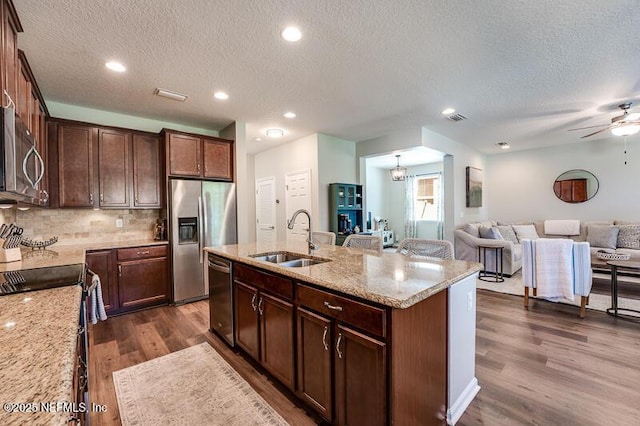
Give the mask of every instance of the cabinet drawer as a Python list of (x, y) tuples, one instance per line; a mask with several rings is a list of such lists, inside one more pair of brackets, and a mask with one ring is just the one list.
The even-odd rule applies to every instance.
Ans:
[(381, 337), (386, 337), (386, 312), (384, 309), (365, 304), (351, 299), (299, 284), (297, 285), (297, 301), (299, 305), (303, 305), (316, 311)]
[(293, 300), (293, 282), (289, 279), (276, 275), (268, 273), (246, 266), (234, 262), (233, 273), (234, 271), (234, 279), (246, 284), (252, 285), (258, 288), (266, 290), (277, 295), (279, 295), (289, 300)]
[(148, 258), (159, 257), (167, 257), (167, 245), (160, 245), (158, 246), (147, 246), (130, 248), (122, 249), (117, 249), (117, 260), (132, 260)]

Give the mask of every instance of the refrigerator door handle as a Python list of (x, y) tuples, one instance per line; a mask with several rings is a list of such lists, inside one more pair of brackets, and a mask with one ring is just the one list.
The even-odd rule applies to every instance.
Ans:
[(203, 210), (202, 197), (198, 197), (198, 240), (199, 262), (202, 264), (204, 260), (203, 245), (204, 230), (203, 227)]

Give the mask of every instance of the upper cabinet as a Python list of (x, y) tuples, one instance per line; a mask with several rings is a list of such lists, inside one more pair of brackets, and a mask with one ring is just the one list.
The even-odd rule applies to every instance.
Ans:
[[(12, 2), (7, 0), (2, 0), (1, 16), (2, 30), (2, 60), (0, 66), (0, 73), (2, 77), (2, 87), (3, 91), (2, 100), (2, 106), (7, 105), (7, 94), (18, 107), (18, 58), (17, 39), (18, 33), (23, 31), (22, 27)], [(6, 91), (6, 96), (3, 92)]]
[(233, 141), (219, 138), (190, 134), (166, 129), (163, 131), (166, 144), (167, 154), (167, 168), (169, 176), (199, 177), (209, 179), (233, 181)]
[(50, 168), (55, 168), (55, 191), (52, 184), (52, 205), (59, 207), (130, 208), (161, 208), (163, 203), (161, 190), (164, 177), (162, 166), (163, 161), (161, 141), (158, 135), (119, 129), (92, 126), (88, 124), (65, 121), (49, 121), (49, 132)]

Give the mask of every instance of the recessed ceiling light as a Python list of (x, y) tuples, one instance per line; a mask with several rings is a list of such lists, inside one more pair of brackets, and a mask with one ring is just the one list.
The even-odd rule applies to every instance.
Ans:
[(281, 34), (282, 38), (287, 41), (292, 42), (296, 42), (300, 40), (302, 36), (301, 32), (297, 27), (291, 26), (286, 28), (281, 32)]
[(502, 149), (509, 149), (510, 147), (510, 145), (506, 142), (499, 142), (495, 145), (497, 145)]
[(266, 129), (266, 135), (273, 138), (279, 138), (284, 136), (284, 130), (282, 129), (276, 128)]
[(226, 93), (222, 91), (219, 91), (214, 93), (214, 97), (219, 100), (227, 100), (229, 97), (230, 96)]
[(164, 89), (159, 88), (155, 88), (154, 94), (174, 100), (180, 101), (184, 101), (189, 97), (186, 95)]
[(260, 138), (255, 138), (254, 140), (257, 142), (261, 142), (263, 140)]
[(291, 119), (296, 117), (296, 114), (293, 112), (286, 112), (284, 115), (284, 117), (289, 118)]
[(448, 108), (442, 111), (443, 116), (444, 115), (448, 115), (451, 114), (455, 112), (455, 109), (451, 108)]
[(126, 71), (126, 67), (122, 64), (118, 62), (112, 61), (104, 63), (106, 64), (104, 65), (109, 69), (113, 71), (120, 72), (124, 72)]

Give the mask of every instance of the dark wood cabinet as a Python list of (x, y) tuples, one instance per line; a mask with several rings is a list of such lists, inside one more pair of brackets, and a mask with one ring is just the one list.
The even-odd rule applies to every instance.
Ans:
[(125, 310), (129, 310), (162, 304), (168, 303), (169, 298), (167, 258), (162, 258), (155, 258), (132, 261), (119, 261), (117, 266), (118, 270), (118, 286), (120, 307)]
[(341, 425), (383, 425), (387, 424), (386, 412), (387, 414), (386, 347), (385, 343), (358, 332), (345, 325), (337, 324), (336, 351), (335, 386), (336, 424)]
[[(164, 181), (162, 148), (160, 138), (156, 135), (122, 129), (99, 127), (90, 124), (59, 120), (48, 122), (49, 139), (49, 164), (58, 170), (50, 177), (58, 191), (52, 195), (52, 205), (58, 207), (142, 208), (162, 208), (163, 202), (161, 188)], [(52, 193), (57, 190), (52, 186)]]
[(235, 311), (235, 322), (236, 326), (235, 335), (237, 345), (250, 355), (256, 360), (260, 360), (259, 331), (259, 321), (257, 312), (258, 294), (258, 290), (254, 287), (237, 282), (234, 283)]
[(294, 308), (292, 303), (281, 296), (282, 291), (276, 290), (279, 295), (271, 294), (270, 282), (281, 284), (280, 290), (288, 285), (289, 296), (292, 291), (292, 282), (248, 267), (240, 266), (234, 269), (234, 277), (235, 337), (238, 345), (257, 361), (278, 380), (291, 389), (295, 388)]
[(65, 123), (58, 126), (57, 133), (57, 161), (59, 193), (59, 207), (94, 207), (96, 201), (94, 192), (95, 184), (94, 180), (95, 148), (95, 142), (97, 138), (97, 129), (85, 126)]
[[(6, 91), (18, 108), (18, 58), (17, 39), (18, 33), (23, 31), (22, 27), (12, 2), (11, 1), (3, 0), (1, 8), (2, 26), (2, 59), (0, 67), (0, 71), (2, 83), (2, 89)], [(7, 103), (6, 95), (2, 95), (3, 105)]]
[(132, 138), (133, 164), (133, 207), (142, 208), (161, 208), (163, 204), (161, 188), (164, 179), (162, 167), (162, 161), (161, 144), (158, 136), (134, 133)]
[(118, 291), (116, 283), (113, 278), (114, 267), (112, 250), (100, 250), (102, 251), (88, 252), (86, 255), (86, 261), (88, 268), (97, 274), (100, 278), (101, 282), (102, 294), (105, 310), (109, 314), (115, 311), (118, 307)]
[(214, 139), (203, 138), (203, 154), (204, 170), (203, 177), (208, 178), (212, 178), (233, 181), (233, 143), (230, 141), (226, 141)]
[(331, 320), (303, 308), (298, 308), (296, 313), (297, 325), (297, 393), (306, 403), (312, 407), (323, 417), (331, 423), (333, 416), (332, 397), (333, 393), (332, 385), (333, 369), (332, 361), (333, 345), (333, 336)]
[(163, 131), (166, 143), (167, 155), (167, 166), (168, 174), (172, 176), (200, 177), (218, 180), (233, 181), (233, 141), (224, 139), (190, 134), (164, 129)]
[(108, 129), (98, 129), (98, 170), (99, 192), (99, 207), (114, 207), (125, 208), (130, 206), (130, 190), (129, 185), (130, 179), (130, 157), (131, 133)]
[(104, 304), (107, 314), (117, 314), (168, 303), (170, 299), (168, 266), (166, 245), (158, 245), (93, 251), (86, 254), (87, 267), (100, 276)]

